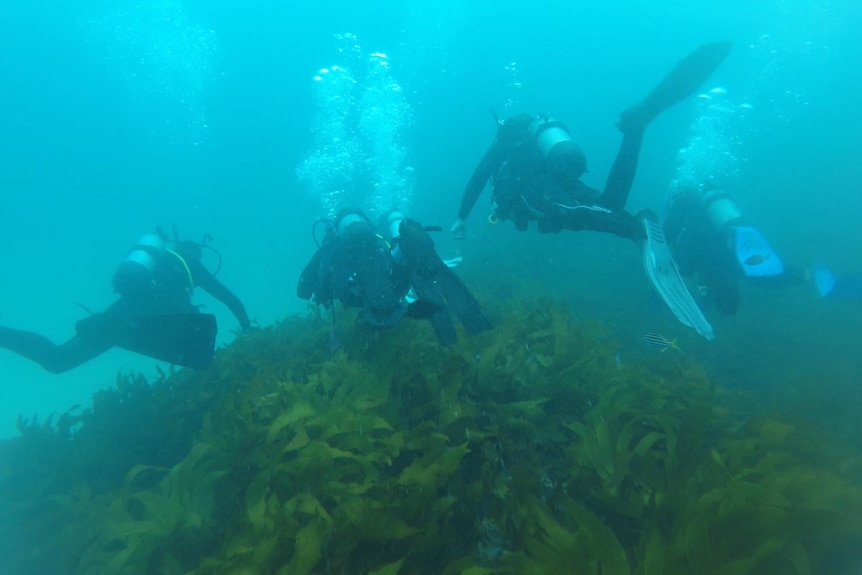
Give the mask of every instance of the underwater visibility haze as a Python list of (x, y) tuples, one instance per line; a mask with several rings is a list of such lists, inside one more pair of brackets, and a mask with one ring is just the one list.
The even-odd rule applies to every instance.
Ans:
[[(862, 298), (823, 298), (822, 269), (840, 278), (862, 273), (862, 69), (861, 6), (850, 0), (515, 2), (440, 0), (233, 3), (220, 0), (37, 0), (8, 7), (0, 19), (0, 191), (2, 195), (0, 327), (32, 330), (59, 344), (74, 335), (77, 321), (117, 299), (110, 279), (140, 238), (155, 231), (203, 245), (200, 263), (242, 301), (254, 327), (246, 331), (220, 299), (196, 289), (192, 302), (218, 321), (216, 358), (207, 370), (182, 369), (117, 347), (68, 372), (56, 374), (0, 348), (0, 574), (507, 573), (852, 575), (862, 571), (862, 330)], [(547, 113), (564, 122), (587, 159), (586, 184), (601, 188), (620, 144), (619, 114), (643, 98), (679, 60), (703, 44), (730, 41), (727, 58), (696, 93), (661, 114), (647, 129), (627, 210), (667, 217), (675, 202), (725, 191), (775, 252), (745, 256), (745, 269), (798, 269), (800, 282), (778, 288), (740, 280), (737, 313), (725, 315), (707, 282), (688, 276), (688, 287), (715, 333), (711, 342), (677, 320), (645, 277), (641, 252), (632, 241), (588, 231), (543, 234), (495, 219), (487, 190), (467, 220), (464, 241), (450, 234), (468, 180), (498, 131), (495, 117)], [(316, 249), (315, 223), (349, 207), (361, 208), (373, 221), (396, 209), (428, 226), (437, 250), (475, 295), (495, 327), (441, 347), (427, 322), (405, 320), (390, 330), (370, 331), (351, 309), (323, 310), (296, 297), (297, 280)]]

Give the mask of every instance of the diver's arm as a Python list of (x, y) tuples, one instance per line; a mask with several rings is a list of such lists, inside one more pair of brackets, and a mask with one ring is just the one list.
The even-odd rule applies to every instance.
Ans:
[(233, 313), (239, 322), (241, 327), (245, 331), (251, 328), (251, 324), (246, 310), (241, 300), (199, 263), (195, 265), (189, 262), (196, 285), (199, 286), (221, 302)]
[(495, 142), (492, 146), (485, 154), (480, 162), (475, 169), (466, 187), (458, 214), (458, 220), (465, 221), (478, 200), (488, 180), (499, 166), (503, 156), (499, 143)]

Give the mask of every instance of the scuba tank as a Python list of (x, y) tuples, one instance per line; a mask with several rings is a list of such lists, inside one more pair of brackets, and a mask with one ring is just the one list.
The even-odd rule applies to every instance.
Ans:
[(586, 157), (579, 147), (572, 141), (569, 131), (563, 123), (543, 113), (535, 118), (529, 127), (529, 131), (536, 144), (541, 156), (546, 160), (549, 170), (556, 177), (564, 184), (572, 184), (582, 176), (587, 170)]
[(340, 213), (335, 223), (335, 231), (338, 236), (342, 236), (347, 228), (354, 223), (363, 222), (370, 225), (370, 222), (367, 217), (357, 210), (348, 210)]
[(325, 244), (331, 241), (337, 237), (344, 237), (349, 227), (356, 223), (365, 223), (371, 228), (374, 228), (368, 217), (359, 208), (344, 208), (331, 220), (327, 220), (327, 228), (323, 243)]
[(529, 129), (532, 136), (535, 140), (543, 157), (547, 158), (550, 152), (555, 145), (561, 142), (571, 142), (571, 137), (567, 129), (563, 123), (547, 115), (541, 114), (531, 124)]
[[(312, 237), (318, 248), (319, 248), (331, 242), (337, 237), (343, 236), (348, 227), (352, 224), (363, 222), (371, 226), (371, 222), (359, 209), (351, 208), (346, 208), (341, 210), (334, 218), (321, 218), (315, 221), (312, 227)], [(322, 238), (318, 239), (318, 228), (323, 226), (323, 233)]]
[(389, 233), (389, 239), (396, 239), (400, 234), (400, 227), (401, 223), (406, 217), (401, 211), (393, 211), (387, 216), (386, 226)]
[(704, 192), (702, 198), (704, 210), (710, 223), (717, 232), (721, 232), (728, 226), (732, 224), (738, 223), (742, 220), (743, 216), (741, 211), (733, 199), (720, 189), (711, 189)]
[(113, 287), (118, 294), (125, 295), (140, 290), (152, 281), (155, 270), (167, 251), (165, 240), (158, 234), (148, 234), (141, 237), (120, 265), (112, 278)]
[(746, 277), (753, 278), (783, 275), (785, 271), (782, 261), (759, 230), (755, 227), (745, 222), (742, 212), (733, 199), (720, 189), (709, 189), (703, 192), (703, 207), (708, 220), (715, 231), (723, 235), (741, 270)]
[[(400, 236), (400, 226), (405, 217), (403, 213), (399, 211), (393, 211), (388, 216), (386, 222), (386, 227), (388, 231), (390, 244)], [(398, 263), (403, 263), (404, 259), (404, 255), (399, 244), (396, 241), (395, 246), (391, 248), (391, 255), (394, 261)]]

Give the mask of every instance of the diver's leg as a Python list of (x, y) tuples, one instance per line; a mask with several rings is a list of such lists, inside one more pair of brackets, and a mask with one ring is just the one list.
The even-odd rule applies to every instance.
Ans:
[(729, 316), (735, 315), (739, 309), (740, 301), (740, 296), (738, 282), (728, 271), (720, 267), (705, 269), (703, 275), (703, 280), (707, 288), (707, 292), (712, 299), (715, 307), (721, 314)]
[(108, 350), (111, 346), (85, 339), (77, 335), (63, 344), (57, 345), (44, 336), (34, 333), (0, 326), (0, 347), (7, 349), (38, 364), (51, 373), (58, 374), (72, 369), (94, 358)]
[(618, 127), (625, 133), (631, 130), (642, 130), (662, 112), (694, 93), (711, 75), (727, 57), (731, 47), (730, 42), (717, 42), (701, 46), (683, 59), (658, 83), (645, 98), (622, 113)]
[(618, 126), (623, 135), (623, 140), (607, 180), (604, 192), (597, 200), (599, 204), (616, 211), (624, 208), (636, 173), (638, 158), (644, 133), (648, 125), (661, 113), (689, 96), (703, 84), (728, 55), (730, 48), (730, 42), (719, 42), (701, 46), (678, 63), (653, 89), (644, 99), (622, 113)]
[(616, 157), (608, 176), (603, 194), (596, 199), (597, 204), (608, 208), (614, 211), (619, 211), (623, 210), (632, 187), (637, 168), (639, 156), (643, 138), (643, 129), (634, 129), (625, 133)]
[(634, 216), (622, 209), (614, 210), (602, 205), (590, 204), (569, 204), (558, 203), (553, 211), (549, 210), (547, 217), (539, 222), (539, 230), (545, 233), (555, 233), (564, 229), (572, 231), (588, 230), (611, 234), (638, 242), (645, 239), (645, 232), (642, 223)]

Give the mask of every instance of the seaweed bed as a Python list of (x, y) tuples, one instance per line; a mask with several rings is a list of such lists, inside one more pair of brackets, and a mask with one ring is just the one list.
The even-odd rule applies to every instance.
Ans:
[(149, 381), (141, 375), (119, 375), (115, 387), (95, 395), (92, 409), (69, 412), (46, 422), (21, 420), (20, 437), (0, 443), (0, 560), (4, 574), (397, 574), (574, 573), (604, 575), (856, 574), (862, 564), (862, 459), (856, 447), (799, 416), (755, 409), (746, 393), (715, 386), (695, 362), (643, 355), (642, 361), (619, 364), (615, 344), (598, 326), (573, 322), (564, 306), (543, 300), (497, 314), (497, 329), (448, 349), (438, 347), (427, 325), (412, 322), (385, 333), (366, 331), (341, 314), (341, 350), (329, 354), (330, 324), (321, 316), (295, 317), (241, 337), (218, 352), (213, 367), (203, 374), (180, 370)]

